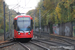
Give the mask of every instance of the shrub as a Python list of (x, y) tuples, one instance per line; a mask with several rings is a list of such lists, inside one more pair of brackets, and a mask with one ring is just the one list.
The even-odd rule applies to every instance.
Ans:
[(4, 32), (4, 30), (2, 29), (0, 29), (0, 34), (1, 36)]

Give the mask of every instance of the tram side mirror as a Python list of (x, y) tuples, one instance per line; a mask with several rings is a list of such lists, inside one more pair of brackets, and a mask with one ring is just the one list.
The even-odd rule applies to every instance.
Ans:
[(29, 34), (31, 29), (31, 28), (32, 27), (28, 26), (29, 30)]
[(14, 22), (13, 20), (13, 24), (14, 26)]

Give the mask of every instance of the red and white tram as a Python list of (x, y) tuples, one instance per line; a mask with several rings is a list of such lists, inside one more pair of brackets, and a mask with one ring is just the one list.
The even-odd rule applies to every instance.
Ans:
[(18, 39), (22, 41), (30, 41), (32, 39), (33, 35), (33, 20), (31, 16), (27, 15), (19, 15), (15, 17), (14, 20), (13, 25), (14, 23), (14, 39)]

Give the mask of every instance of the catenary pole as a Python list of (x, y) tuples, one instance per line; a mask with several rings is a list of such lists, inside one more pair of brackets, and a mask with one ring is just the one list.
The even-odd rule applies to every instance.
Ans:
[(4, 41), (6, 40), (5, 36), (6, 38), (5, 34), (6, 36), (6, 29), (5, 31), (6, 27), (5, 22), (6, 22), (5, 13), (5, 1), (3, 1), (3, 5), (4, 15)]
[[(39, 29), (41, 35), (41, 10), (39, 8)], [(40, 35), (40, 37), (41, 37), (41, 36)]]
[(9, 38), (11, 33), (10, 24), (10, 18), (11, 14), (10, 13), (10, 9), (9, 12)]
[(34, 11), (34, 32), (35, 30), (35, 9)]

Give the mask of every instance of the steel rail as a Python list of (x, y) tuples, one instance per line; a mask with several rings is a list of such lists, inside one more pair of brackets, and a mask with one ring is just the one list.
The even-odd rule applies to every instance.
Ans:
[(49, 36), (54, 37), (66, 39), (71, 41), (75, 41), (75, 39), (68, 38), (66, 37), (62, 37), (51, 35)]
[[(48, 37), (49, 36), (50, 38), (54, 38), (65, 41), (66, 42), (69, 44), (73, 45), (74, 47), (75, 45), (75, 44), (72, 43), (72, 40), (74, 43), (75, 40), (73, 39), (66, 38), (64, 37), (60, 37), (52, 35), (46, 35), (44, 35)], [(33, 34), (38, 36), (40, 35), (37, 34)], [(42, 34), (41, 35), (42, 37)]]
[(3, 43), (3, 45), (0, 45), (0, 48), (6, 47), (12, 45), (16, 43), (17, 42), (13, 42), (11, 43)]
[[(47, 34), (51, 37), (54, 38), (52, 37), (56, 38), (60, 38), (63, 39), (61, 38), (66, 39), (71, 41), (75, 41), (75, 39), (68, 38), (66, 37), (62, 37), (53, 35), (49, 35), (49, 33), (43, 32), (42, 33), (47, 33), (44, 35), (48, 35)], [(37, 32), (35, 33), (34, 31), (35, 34), (33, 34), (35, 35), (39, 35), (37, 34), (36, 33), (38, 33), (40, 33), (36, 31)], [(41, 35), (42, 35), (43, 34), (41, 34)]]
[(44, 49), (45, 50), (50, 50), (50, 49), (43, 46), (39, 44), (33, 42), (29, 42), (35, 45)]
[(64, 41), (74, 46), (75, 46), (75, 44), (72, 43), (72, 41), (75, 42), (75, 40), (67, 38), (55, 36), (51, 36), (50, 34), (50, 37), (59, 39), (60, 40)]
[(30, 48), (29, 48), (25, 45), (20, 42), (18, 42), (19, 44), (25, 48), (25, 49), (30, 50)]
[(9, 40), (6, 42), (0, 43), (0, 45), (10, 43), (15, 42), (13, 40)]
[[(56, 45), (56, 44), (61, 44), (62, 47), (63, 46), (71, 46), (68, 44), (66, 44), (53, 41), (48, 40), (44, 40), (40, 39), (42, 40), (38, 39), (39, 40), (34, 39), (37, 41), (45, 43), (49, 45), (56, 46), (60, 46), (61, 45)], [(57, 43), (55, 44), (51, 44), (53, 43)], [(50, 42), (51, 42), (51, 43), (50, 44)]]
[(39, 40), (40, 39), (36, 40), (35, 38), (35, 41), (37, 41), (47, 44), (51, 46), (58, 46), (55, 44), (51, 43)]
[(9, 41), (7, 42), (0, 43), (0, 45), (10, 43), (12, 42)]

